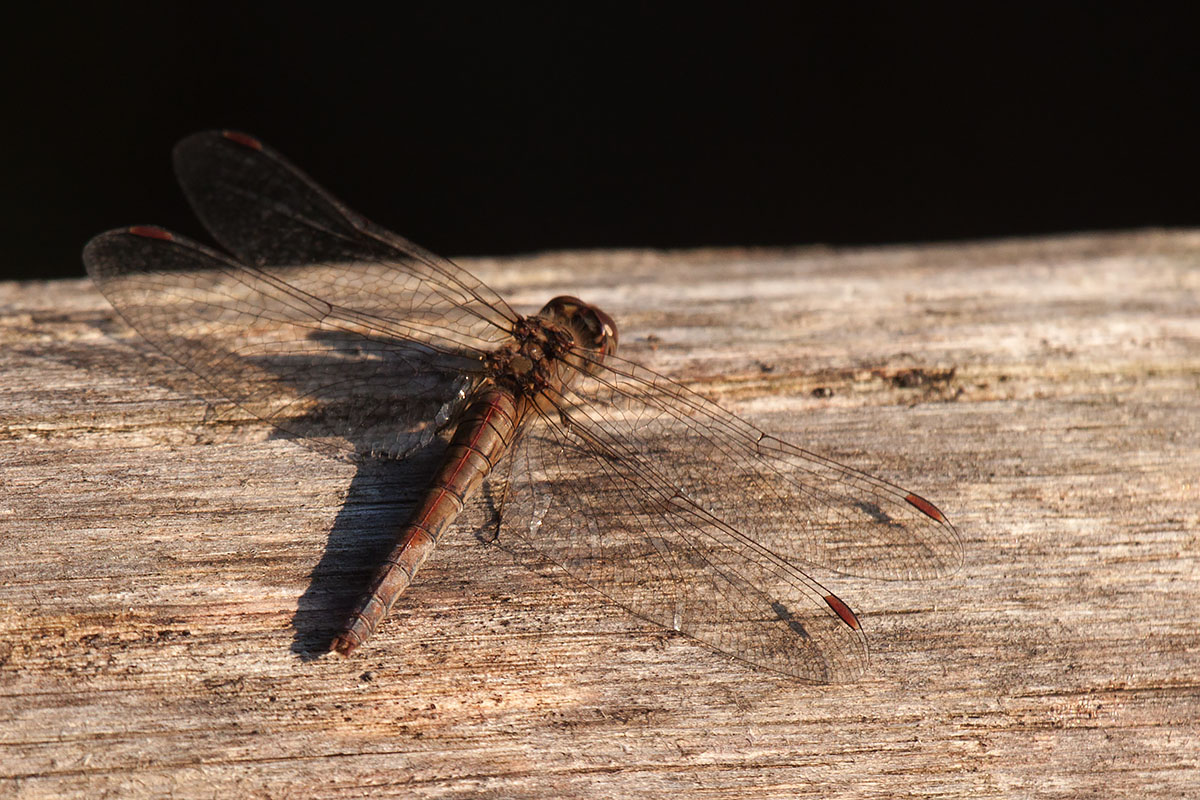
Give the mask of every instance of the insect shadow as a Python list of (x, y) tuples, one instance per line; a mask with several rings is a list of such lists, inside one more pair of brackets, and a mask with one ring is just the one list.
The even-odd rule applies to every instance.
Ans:
[[(464, 402), (471, 382), (453, 369), (454, 357), (442, 359), (417, 343), (393, 339), (367, 339), (350, 333), (317, 330), (306, 337), (316, 346), (312, 352), (244, 359), (250, 371), (275, 375), (274, 387), (289, 383), (296, 392), (317, 401), (309, 413), (280, 421), (271, 437), (290, 440), (354, 464), (357, 469), (331, 528), (322, 557), (309, 576), (309, 586), (299, 600), (292, 622), (294, 634), (291, 651), (305, 660), (314, 660), (326, 652), (380, 563), (385, 559), (445, 454), (454, 410)], [(308, 376), (337, 376), (329, 382), (330, 390)], [(345, 376), (358, 368), (369, 377), (345, 381)], [(369, 347), (373, 360), (362, 361), (364, 345)], [(330, 434), (336, 431), (339, 444), (331, 447)], [(348, 397), (347, 383), (360, 389)], [(418, 365), (427, 365), (427, 371), (413, 374)]]
[(383, 458), (365, 458), (358, 463), (344, 500), (331, 526), (322, 556), (310, 574), (308, 587), (299, 599), (292, 621), (293, 633), (292, 652), (307, 661), (316, 659), (328, 651), (332, 641), (368, 584), (372, 574), (395, 544), (396, 535), (406, 522), (441, 458), (447, 443), (440, 438), (403, 460)]
[[(226, 354), (225, 368), (236, 375), (260, 377), (259, 384), (278, 396), (301, 395), (315, 401), (308, 413), (275, 421), (269, 438), (293, 441), (328, 458), (351, 462), (357, 468), (328, 534), (324, 551), (293, 614), (291, 651), (307, 661), (324, 654), (370, 580), (372, 573), (387, 555), (443, 457), (453, 425), (448, 423), (469, 382), (449, 367), (439, 370), (427, 348), (398, 339), (367, 341), (355, 334), (320, 331), (309, 333), (309, 352), (249, 357)], [(191, 393), (217, 407), (236, 401), (180, 367), (146, 370), (128, 357), (129, 348), (166, 366), (173, 361), (143, 341), (133, 340), (111, 348), (88, 347), (84, 353), (63, 352), (62, 359), (74, 365), (111, 374), (129, 373), (129, 381), (147, 380), (174, 392)], [(430, 364), (428, 375), (412, 375), (413, 365)], [(374, 360), (360, 358), (365, 344), (374, 350)], [(109, 333), (112, 323), (103, 319), (95, 324)], [(388, 379), (391, 365), (402, 365), (394, 379)], [(320, 376), (334, 376), (327, 392)], [(253, 403), (236, 403), (253, 414)], [(347, 382), (360, 390), (348, 395)]]

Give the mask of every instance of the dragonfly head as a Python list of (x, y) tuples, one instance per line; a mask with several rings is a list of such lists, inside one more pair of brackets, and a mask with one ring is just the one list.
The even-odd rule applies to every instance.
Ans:
[(537, 316), (567, 328), (573, 334), (576, 344), (581, 348), (605, 356), (615, 352), (618, 344), (618, 336), (616, 324), (608, 314), (598, 308), (572, 296), (558, 296), (547, 303)]

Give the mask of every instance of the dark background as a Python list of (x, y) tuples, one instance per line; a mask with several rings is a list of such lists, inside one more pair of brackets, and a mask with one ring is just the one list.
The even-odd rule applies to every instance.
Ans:
[(1078, 6), (881, 5), (847, 11), (758, 6), (717, 14), (697, 5), (589, 11), (572, 4), (480, 13), (467, 7), (374, 16), (362, 7), (328, 5), (319, 13), (282, 5), (205, 4), (188, 10), (165, 4), (89, 10), (56, 7), (40, 18), (9, 23), (4, 55), (8, 110), (0, 130), (5, 165), (1, 278), (80, 276), (79, 250), (90, 235), (118, 225), (149, 222), (201, 236), (171, 175), (170, 148), (177, 139), (194, 130), (224, 126), (249, 131), (287, 155), (352, 207), (415, 241), (446, 255), (513, 253), (565, 248), (888, 243), (1159, 226), (1200, 226), (1200, 127), (1197, 123), (1200, 51), (1192, 21)]

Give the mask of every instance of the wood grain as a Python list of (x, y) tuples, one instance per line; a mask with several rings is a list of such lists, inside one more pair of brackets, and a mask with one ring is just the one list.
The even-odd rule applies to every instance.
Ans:
[(621, 324), (623, 352), (692, 385), (772, 432), (909, 487), (936, 502), (960, 528), (968, 549), (965, 568), (941, 583), (876, 583), (818, 575), (856, 608), (872, 643), (873, 665), (859, 683), (815, 687), (743, 665), (629, 617), (571, 583), (527, 571), (471, 534), (488, 517), (479, 505), (448, 535), (375, 640), (353, 659), (305, 654), (304, 642), (336, 624), (426, 476), (430, 463), (382, 464), (359, 470), (288, 441), (198, 390), (187, 375), (143, 347), (86, 281), (0, 285), (0, 797), (647, 797), (729, 797), (1200, 797), (1200, 232), (1146, 232), (1010, 242), (859, 250), (570, 253), (465, 264), (526, 312), (558, 293), (576, 294), (609, 311)]

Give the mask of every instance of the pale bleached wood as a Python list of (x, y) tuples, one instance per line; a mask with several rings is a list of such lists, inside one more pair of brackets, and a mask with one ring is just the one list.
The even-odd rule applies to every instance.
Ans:
[(695, 386), (768, 429), (926, 494), (957, 522), (969, 550), (963, 571), (937, 584), (864, 582), (821, 576), (858, 609), (874, 650), (871, 670), (859, 683), (818, 688), (748, 667), (632, 619), (593, 596), (523, 569), (470, 535), (485, 513), (477, 507), (427, 565), (378, 637), (356, 659), (306, 658), (293, 647), (353, 598), (369, 561), (412, 499), (422, 464), (356, 473), (194, 394), (188, 377), (144, 349), (85, 280), (0, 286), (0, 795), (27, 797), (710, 797), (1198, 797), (1200, 784), (1200, 232), (1145, 232), (982, 244), (884, 249), (564, 254), (466, 264), (524, 311), (567, 291), (604, 307), (621, 323), (623, 351)]

